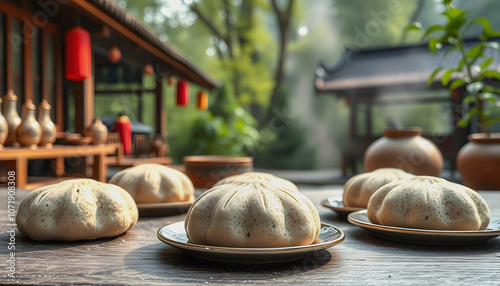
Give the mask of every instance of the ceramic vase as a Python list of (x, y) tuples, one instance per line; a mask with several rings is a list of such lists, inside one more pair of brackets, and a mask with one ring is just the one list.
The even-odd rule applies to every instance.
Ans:
[(38, 145), (48, 147), (52, 147), (56, 139), (57, 134), (57, 130), (55, 125), (51, 119), (50, 115), (51, 107), (47, 100), (44, 99), (40, 104), (38, 108), (38, 121), (41, 127), (42, 132), (41, 135), (41, 139)]
[(470, 188), (477, 190), (500, 190), (500, 178), (499, 174), (500, 166), (500, 133), (490, 134), (489, 138), (485, 133), (482, 133), (468, 135), (469, 142), (461, 148), (457, 156), (457, 168), (462, 178), (463, 183)]
[(36, 108), (32, 101), (28, 99), (23, 106), (23, 116), (21, 124), (17, 127), (17, 140), (21, 146), (25, 147), (29, 147), (33, 149), (37, 149), (37, 145), (40, 141), (42, 136), (42, 130), (40, 125), (35, 117), (35, 110)]
[(6, 146), (18, 146), (17, 136), (16, 134), (18, 126), (21, 124), (21, 119), (17, 111), (17, 103), (18, 99), (12, 90), (9, 90), (3, 98), (3, 114), (7, 123), (8, 127), (8, 134), (4, 144)]
[(93, 124), (86, 129), (84, 133), (85, 136), (93, 138), (92, 139), (92, 144), (102, 144), (106, 143), (108, 134), (108, 130), (106, 126), (104, 125), (99, 117), (96, 117), (93, 122)]
[(246, 172), (253, 171), (253, 161), (252, 157), (241, 157), (219, 156), (187, 156), (183, 158), (186, 174), (191, 180), (195, 188), (210, 188), (218, 181), (226, 177)]
[(416, 175), (420, 175), (439, 176), (442, 170), (443, 164), (443, 158), (441, 153), (437, 147), (430, 141), (421, 136), (422, 129), (418, 127), (398, 129), (391, 128), (385, 129), (382, 137), (373, 142), (366, 150), (364, 156), (364, 168), (366, 172), (372, 171), (379, 168), (398, 168)]
[[(4, 144), (7, 138), (8, 134), (8, 125), (6, 120), (2, 113), (0, 111), (0, 148), (3, 148), (3, 144)], [(0, 100), (0, 105), (1, 105), (2, 101), (1, 97)], [(0, 110), (1, 110), (1, 106), (0, 106)]]

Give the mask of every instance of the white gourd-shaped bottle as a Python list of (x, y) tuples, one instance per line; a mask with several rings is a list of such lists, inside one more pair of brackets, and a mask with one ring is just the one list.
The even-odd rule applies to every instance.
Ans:
[(6, 140), (4, 144), (6, 146), (18, 146), (17, 137), (16, 133), (18, 127), (21, 123), (21, 119), (17, 111), (17, 103), (18, 99), (16, 95), (14, 94), (13, 90), (9, 90), (5, 96), (4, 94), (3, 100), (4, 104), (3, 109), (3, 113), (8, 125), (8, 134)]
[[(3, 144), (4, 144), (7, 138), (8, 134), (8, 125), (6, 120), (2, 113), (0, 111), (0, 149), (3, 148)], [(2, 100), (0, 97), (0, 109), (1, 111), (1, 106)]]

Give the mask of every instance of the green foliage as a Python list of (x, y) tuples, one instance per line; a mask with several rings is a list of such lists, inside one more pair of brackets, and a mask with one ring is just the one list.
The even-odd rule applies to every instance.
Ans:
[(226, 155), (244, 155), (254, 151), (259, 141), (260, 135), (256, 127), (256, 121), (246, 110), (242, 108), (234, 97), (234, 94), (227, 83), (216, 92), (213, 102), (208, 111), (200, 112), (198, 117), (193, 123), (191, 129), (190, 136), (180, 155), (199, 154)]
[[(473, 116), (478, 116), (481, 130), (489, 135), (493, 123), (500, 121), (500, 117), (495, 114), (495, 109), (499, 108), (498, 99), (499, 89), (487, 83), (486, 79), (492, 78), (500, 81), (500, 73), (493, 69), (489, 69), (489, 65), (493, 62), (493, 58), (487, 55), (484, 51), (488, 48), (498, 49), (498, 43), (487, 42), (489, 38), (500, 36), (500, 31), (492, 30), (489, 20), (483, 17), (473, 19), (469, 18), (469, 12), (457, 8), (452, 5), (453, 0), (443, 0), (442, 3), (447, 9), (441, 13), (446, 19), (446, 23), (432, 26), (426, 29), (419, 23), (413, 23), (406, 28), (407, 31), (422, 31), (421, 41), (429, 37), (428, 45), (429, 50), (435, 53), (446, 46), (447, 52), (459, 50), (461, 57), (454, 67), (439, 67), (429, 76), (428, 83), (432, 83), (438, 73), (442, 73), (441, 80), (442, 85), (452, 90), (465, 86), (469, 96), (465, 97), (464, 104), (474, 103), (470, 110), (464, 114), (457, 124), (462, 127), (467, 126)], [(464, 36), (473, 25), (482, 26), (479, 38), (480, 43), (467, 49), (464, 42)], [(450, 82), (453, 75), (461, 77)]]

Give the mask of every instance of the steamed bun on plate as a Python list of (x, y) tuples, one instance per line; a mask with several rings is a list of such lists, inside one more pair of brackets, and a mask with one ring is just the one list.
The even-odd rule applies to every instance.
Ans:
[(225, 184), (229, 184), (239, 180), (252, 179), (268, 181), (269, 182), (281, 184), (291, 190), (298, 190), (296, 185), (290, 181), (273, 175), (269, 173), (259, 172), (255, 172), (247, 172), (240, 174), (235, 175), (224, 178), (218, 181), (214, 186), (217, 186)]
[(190, 201), (194, 200), (194, 186), (190, 179), (183, 173), (175, 169), (159, 164), (141, 164), (139, 165), (125, 169), (117, 173), (110, 179), (109, 183), (117, 185), (129, 192), (134, 199), (136, 203), (165, 203)]
[(308, 245), (314, 242), (317, 238), (321, 227), (318, 213), (311, 201), (301, 193), (290, 189), (283, 185), (276, 184), (261, 180), (240, 180), (232, 183), (216, 186), (202, 193), (195, 201), (188, 212), (185, 223), (186, 232), (190, 242), (197, 244), (232, 247), (282, 247)]
[(344, 187), (343, 199), (343, 203), (345, 206), (366, 208), (371, 195), (381, 187), (386, 184), (395, 181), (412, 177), (415, 176), (398, 168), (381, 168), (373, 171), (364, 173), (354, 176), (347, 181)]
[(69, 241), (94, 239), (104, 237), (111, 237), (119, 235), (134, 227), (138, 219), (138, 209), (132, 197), (123, 189), (115, 185), (104, 183), (89, 179), (74, 179), (55, 184), (42, 187), (31, 192), (21, 202), (16, 219), (17, 226), (22, 235), (26, 235), (35, 240), (64, 240)]
[(440, 178), (427, 176), (418, 176), (402, 181), (397, 181), (383, 186), (373, 194), (369, 201), (367, 210), (368, 218), (372, 223), (390, 226), (425, 229), (467, 231), (484, 230), (488, 226), (490, 218), (490, 212), (487, 204), (482, 197), (473, 190), (462, 185), (450, 182)]

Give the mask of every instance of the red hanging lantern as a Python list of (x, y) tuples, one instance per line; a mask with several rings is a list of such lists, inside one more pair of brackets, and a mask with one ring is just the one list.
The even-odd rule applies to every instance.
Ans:
[(116, 63), (120, 60), (122, 55), (121, 56), (121, 51), (115, 46), (114, 46), (109, 50), (108, 54), (108, 57), (111, 63)]
[(177, 105), (182, 106), (187, 106), (189, 102), (189, 96), (188, 83), (186, 80), (182, 79), (180, 79), (177, 84)]
[(152, 75), (154, 73), (154, 69), (152, 65), (148, 63), (148, 65), (147, 63), (144, 67), (144, 73), (147, 75)]
[(168, 76), (167, 81), (168, 85), (171, 86), (174, 84), (174, 78), (173, 80), (172, 76)]
[(65, 53), (65, 75), (68, 80), (81, 81), (91, 77), (91, 50), (90, 33), (78, 25), (66, 32)]
[(202, 91), (199, 91), (197, 95), (197, 108), (201, 110), (206, 110), (208, 107), (208, 95), (206, 92)]

